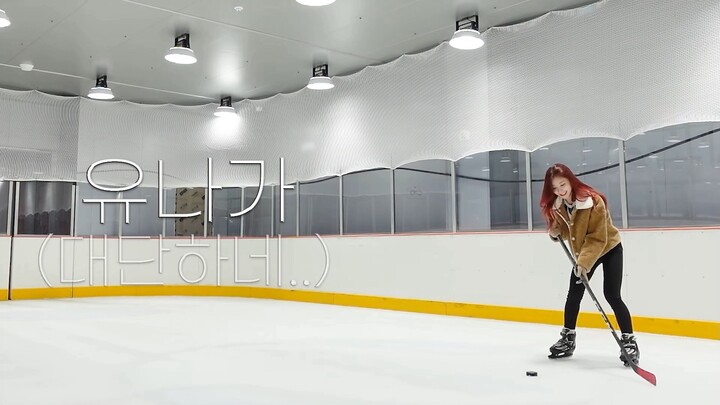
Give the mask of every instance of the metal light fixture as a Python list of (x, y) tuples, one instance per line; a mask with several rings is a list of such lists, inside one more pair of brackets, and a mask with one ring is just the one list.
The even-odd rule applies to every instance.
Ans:
[(221, 98), (221, 102), (214, 113), (215, 116), (220, 117), (227, 117), (236, 115), (235, 109), (232, 106), (231, 96)]
[(0, 9), (0, 28), (6, 27), (12, 24), (9, 18), (4, 10)]
[(315, 90), (323, 90), (332, 89), (334, 86), (331, 79), (328, 76), (328, 64), (323, 64), (313, 68), (313, 75), (309, 81), (307, 88)]
[(307, 6), (323, 6), (331, 4), (335, 2), (335, 0), (296, 0), (298, 3)]
[(477, 49), (483, 46), (484, 42), (482, 39), (478, 30), (478, 15), (467, 17), (460, 20), (456, 21), (456, 30), (449, 42), (449, 45), (457, 49), (468, 50)]
[(190, 47), (189, 33), (185, 33), (175, 38), (175, 45), (169, 49), (165, 56), (165, 59), (170, 62), (178, 64), (194, 64), (197, 60), (192, 49)]
[(108, 76), (104, 75), (97, 78), (95, 87), (91, 88), (88, 94), (89, 98), (100, 100), (109, 100), (114, 98), (112, 91), (107, 85), (107, 77)]

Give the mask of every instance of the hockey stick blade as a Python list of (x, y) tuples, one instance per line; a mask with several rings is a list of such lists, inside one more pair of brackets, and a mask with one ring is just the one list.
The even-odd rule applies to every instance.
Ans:
[(637, 374), (655, 386), (657, 385), (656, 376), (652, 373), (639, 367), (636, 363), (631, 360), (629, 354), (618, 337), (616, 332), (612, 326), (606, 314), (600, 305), (594, 293), (589, 285), (588, 279), (583, 275), (581, 280), (603, 318), (606, 324), (611, 331), (614, 338), (620, 349), (626, 363), (630, 365), (633, 370)]
[[(641, 368), (631, 360), (627, 351), (618, 337), (616, 332), (612, 326), (605, 312), (601, 306), (589, 284), (589, 280), (582, 274), (581, 280), (585, 288), (588, 292), (606, 324), (606, 325), (610, 330), (614, 338), (620, 349), (624, 359), (630, 365), (634, 372), (650, 383), (655, 386), (657, 385), (656, 376), (652, 373)], [(558, 240), (574, 267), (577, 266), (576, 260), (568, 249), (563, 240), (560, 237)]]
[(641, 368), (633, 363), (631, 363), (631, 366), (636, 373), (637, 374), (655, 386), (657, 385), (656, 376), (652, 373), (648, 371)]

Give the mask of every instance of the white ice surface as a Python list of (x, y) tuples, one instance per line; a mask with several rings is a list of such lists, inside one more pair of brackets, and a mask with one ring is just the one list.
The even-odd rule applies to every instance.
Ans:
[[(720, 341), (637, 333), (641, 354), (641, 366), (657, 375), (658, 387), (652, 386), (620, 363), (616, 343), (608, 330), (580, 329), (575, 357), (561, 360), (547, 360), (547, 348), (558, 339), (559, 327), (551, 326), (258, 299), (194, 297), (122, 297), (0, 302), (0, 405), (101, 404), (105, 405), (216, 404), (594, 404), (717, 404), (720, 397)], [(538, 377), (526, 377), (526, 370), (538, 371)]]

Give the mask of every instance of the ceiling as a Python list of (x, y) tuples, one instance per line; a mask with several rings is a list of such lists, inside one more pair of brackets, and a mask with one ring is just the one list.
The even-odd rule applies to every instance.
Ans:
[[(328, 63), (330, 76), (344, 76), (358, 71), (366, 66), (386, 63), (404, 54), (422, 52), (450, 39), (455, 28), (455, 20), (474, 14), (479, 14), (480, 30), (526, 21), (551, 11), (573, 8), (593, 3), (597, 0), (339, 0), (326, 7), (304, 7), (294, 0), (0, 0), (0, 9), (4, 9), (13, 24), (0, 30), (0, 87), (18, 90), (36, 90), (56, 95), (85, 96), (99, 74), (106, 74), (116, 99), (151, 104), (197, 105), (218, 102), (220, 97), (231, 94), (233, 100), (265, 98), (280, 93), (290, 93), (302, 89), (311, 75), (313, 65)], [(199, 61), (192, 65), (175, 65), (164, 60), (164, 54), (174, 43), (174, 37), (185, 32), (190, 33), (190, 44)], [(19, 64), (29, 62), (35, 66), (32, 72), (21, 71)]]

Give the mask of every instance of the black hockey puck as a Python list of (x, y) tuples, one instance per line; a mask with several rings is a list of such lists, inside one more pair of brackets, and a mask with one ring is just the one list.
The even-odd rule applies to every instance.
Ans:
[(538, 375), (536, 371), (526, 371), (526, 376), (536, 376)]

